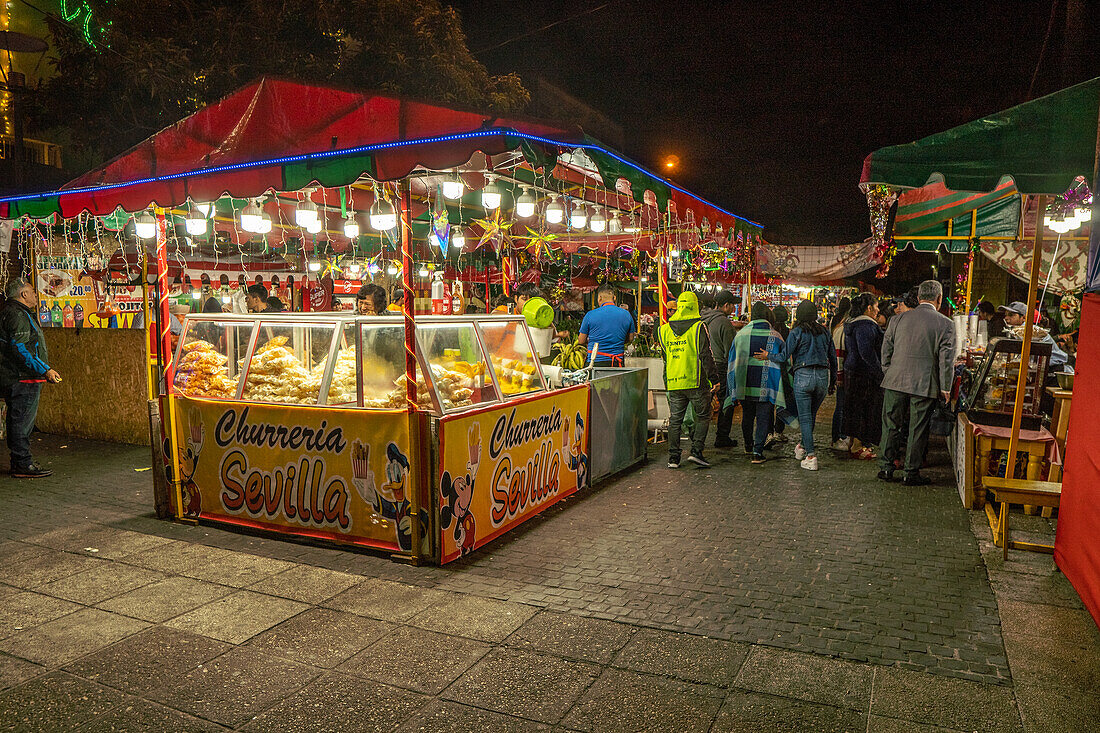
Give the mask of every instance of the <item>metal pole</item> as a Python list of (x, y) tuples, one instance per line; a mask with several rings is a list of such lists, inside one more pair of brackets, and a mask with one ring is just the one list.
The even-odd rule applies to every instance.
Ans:
[[(172, 483), (175, 495), (176, 519), (182, 518), (182, 489), (176, 431), (177, 424), (175, 402), (172, 390), (174, 372), (171, 346), (170, 315), (168, 300), (167, 263), (166, 247), (167, 243), (166, 221), (163, 209), (157, 208), (156, 213), (157, 232), (156, 236), (157, 272), (159, 291), (160, 334), (157, 343), (158, 349), (161, 353), (161, 361), (164, 366), (164, 386), (169, 418), (168, 434), (170, 458), (172, 466)], [(139, 239), (140, 246), (144, 249), (144, 243)]]
[(156, 398), (156, 392), (154, 371), (155, 357), (152, 350), (152, 346), (149, 336), (152, 328), (151, 315), (148, 298), (148, 258), (147, 253), (142, 246), (141, 260), (142, 266), (142, 305), (143, 327), (142, 332), (146, 357), (145, 364), (145, 371), (147, 379), (147, 397), (150, 401)]
[[(1025, 320), (1020, 366), (1017, 379), (1011, 431), (1005, 473), (1005, 479), (1012, 478), (1021, 427), (1024, 395), (1027, 384), (1027, 379), (1031, 350), (1031, 339), (1033, 331), (1033, 311), (1038, 294), (1038, 282), (1041, 265), (1041, 256), (1043, 237), (1043, 224), (1042, 217), (1046, 207), (1046, 196), (1039, 195), (1036, 213), (1036, 223), (1029, 285), (1028, 310)], [(1036, 385), (1040, 390), (1042, 385)]]
[(972, 291), (973, 273), (974, 264), (976, 259), (973, 249), (973, 241), (976, 237), (977, 213), (977, 209), (973, 209), (971, 213), (970, 238), (968, 242), (968, 261), (966, 290), (964, 308), (964, 314), (969, 315), (970, 311), (970, 303)]
[(641, 322), (643, 291), (643, 284), (642, 279), (644, 271), (644, 264), (640, 256), (639, 266), (638, 285), (637, 292), (638, 292), (636, 308), (636, 314), (637, 318), (636, 323), (636, 329), (637, 333), (641, 334)]
[(398, 188), (402, 192), (400, 228), (402, 259), (403, 310), (405, 333), (406, 416), (410, 441), (410, 452), (411, 464), (415, 470), (411, 472), (408, 499), (411, 512), (410, 529), (412, 537), (411, 552), (414, 563), (418, 563), (420, 555), (420, 519), (419, 515), (420, 485), (423, 467), (419, 465), (419, 452), (417, 406), (414, 297), (412, 283), (411, 222), (411, 186), (406, 182)]

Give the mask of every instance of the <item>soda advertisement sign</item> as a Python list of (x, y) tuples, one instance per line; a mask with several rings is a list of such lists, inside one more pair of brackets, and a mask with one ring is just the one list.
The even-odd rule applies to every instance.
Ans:
[(39, 295), (39, 326), (44, 327), (98, 328), (130, 328), (134, 318), (142, 309), (142, 290), (140, 286), (107, 286), (102, 282), (89, 277), (82, 267), (78, 258), (56, 257), (38, 257), (36, 289)]
[[(177, 399), (177, 442), (182, 488), (182, 516), (216, 520), (392, 550), (410, 551), (413, 543), (409, 496), (416, 484), (407, 417), (404, 411), (371, 411), (216, 402), (183, 397)], [(421, 510), (422, 539), (426, 533), (427, 512)]]
[(474, 550), (587, 485), (589, 390), (583, 385), (481, 411), (446, 417), (441, 421), (439, 495), (441, 543), (441, 563), (452, 561)]

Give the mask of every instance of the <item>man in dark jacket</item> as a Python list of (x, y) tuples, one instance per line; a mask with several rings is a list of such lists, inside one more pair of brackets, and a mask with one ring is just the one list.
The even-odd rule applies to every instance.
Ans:
[(710, 350), (710, 338), (706, 328), (699, 316), (698, 299), (694, 292), (685, 291), (678, 298), (676, 311), (658, 331), (665, 361), (665, 379), (670, 412), (669, 425), (669, 468), (679, 468), (681, 455), (680, 440), (681, 428), (688, 404), (692, 405), (695, 412), (695, 423), (692, 435), (692, 448), (688, 460), (702, 467), (711, 466), (702, 455), (709, 426), (712, 398), (722, 379)]
[(52, 472), (38, 466), (31, 457), (29, 437), (34, 426), (42, 384), (46, 382), (56, 383), (61, 381), (60, 375), (48, 366), (46, 345), (36, 318), (38, 299), (33, 286), (24, 278), (13, 278), (6, 288), (7, 301), (0, 311), (0, 388), (7, 406), (6, 432), (11, 461), (11, 474), (13, 478), (37, 478), (49, 476)]
[[(701, 318), (709, 333), (711, 354), (720, 373), (724, 375), (728, 370), (728, 360), (735, 334), (730, 318), (735, 306), (735, 298), (731, 292), (723, 290), (717, 296), (713, 303), (705, 302), (700, 312)], [(715, 440), (715, 448), (735, 447), (738, 443), (729, 436), (732, 428), (733, 410), (732, 404), (729, 408), (721, 409), (717, 417), (717, 432)], [(717, 396), (720, 405), (724, 404), (727, 394), (726, 379), (722, 378)]]

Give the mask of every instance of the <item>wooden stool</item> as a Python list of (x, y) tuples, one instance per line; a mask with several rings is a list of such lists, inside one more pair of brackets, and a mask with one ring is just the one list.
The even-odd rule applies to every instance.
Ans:
[(985, 476), (981, 480), (987, 492), (1000, 502), (999, 517), (994, 513), (991, 504), (987, 502), (985, 508), (995, 543), (1003, 548), (1003, 556), (1006, 560), (1009, 546), (1018, 549), (1049, 553), (1053, 553), (1054, 546), (1027, 542), (1010, 541), (1008, 537), (1009, 519), (1008, 507), (1010, 503), (1056, 508), (1060, 505), (1061, 483)]

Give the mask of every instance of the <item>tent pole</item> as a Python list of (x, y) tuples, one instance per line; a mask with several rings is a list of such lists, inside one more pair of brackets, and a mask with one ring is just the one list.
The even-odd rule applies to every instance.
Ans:
[(641, 259), (644, 259), (644, 255), (640, 257), (639, 266), (637, 296), (636, 311), (637, 318), (636, 327), (637, 333), (641, 334), (641, 318), (642, 310), (643, 288), (642, 280), (644, 269), (644, 265)]
[(666, 293), (668, 293), (667, 272), (668, 260), (666, 254), (667, 243), (662, 239), (658, 249), (658, 290), (657, 294), (658, 304), (658, 311), (661, 323), (667, 322), (668, 318), (666, 299)]
[(425, 467), (419, 465), (419, 444), (417, 428), (418, 424), (416, 407), (417, 403), (414, 300), (412, 284), (411, 215), (410, 184), (398, 184), (401, 210), (400, 229), (402, 260), (403, 309), (405, 337), (406, 414), (410, 443), (410, 458), (416, 469), (408, 494), (410, 509), (411, 555), (414, 564), (419, 564), (421, 546), (420, 537), (420, 480), (427, 472)]
[(964, 309), (964, 314), (969, 315), (972, 290), (974, 264), (976, 259), (973, 249), (973, 242), (976, 237), (977, 219), (977, 209), (971, 210), (970, 239), (968, 243), (968, 255), (967, 278)]
[[(1028, 309), (1025, 319), (1020, 363), (1017, 378), (1012, 424), (1005, 473), (1005, 479), (1012, 478), (1021, 427), (1024, 395), (1027, 384), (1028, 369), (1030, 360), (1034, 318), (1033, 314), (1036, 300), (1038, 296), (1038, 282), (1041, 265), (1041, 256), (1043, 237), (1042, 217), (1046, 207), (1046, 197), (1041, 195), (1037, 197), (1036, 224), (1029, 284)], [(1036, 385), (1036, 389), (1041, 389), (1043, 385)]]

